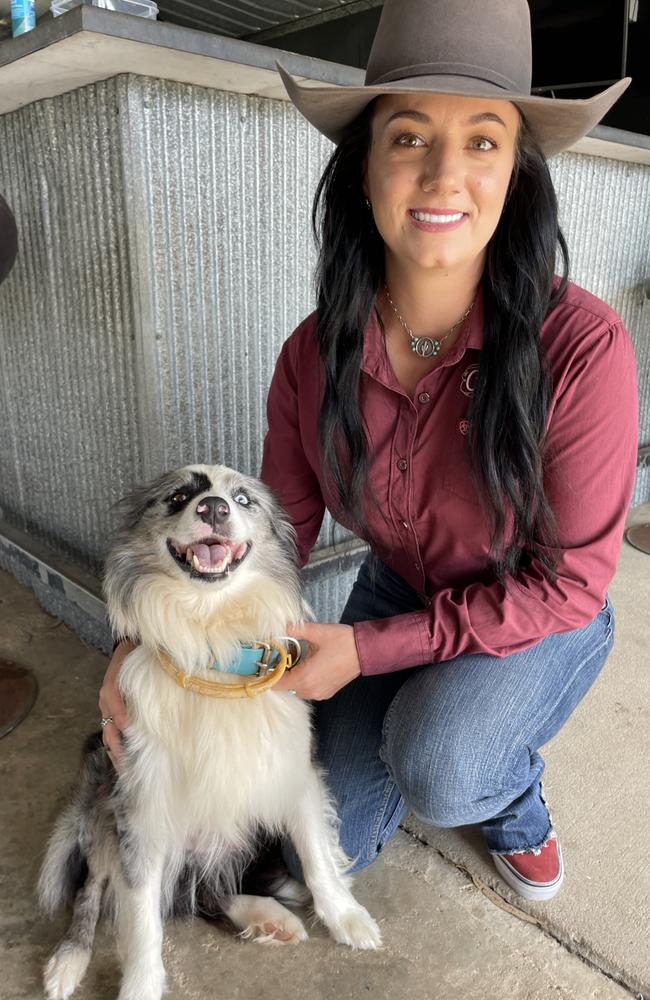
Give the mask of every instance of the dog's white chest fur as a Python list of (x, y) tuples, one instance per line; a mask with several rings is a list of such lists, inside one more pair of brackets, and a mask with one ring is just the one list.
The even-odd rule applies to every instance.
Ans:
[(216, 699), (180, 689), (161, 669), (153, 653), (139, 646), (124, 663), (119, 680), (130, 712), (128, 775), (124, 778), (138, 787), (137, 798), (149, 814), (149, 822), (164, 827), (166, 837), (173, 831), (173, 840), (195, 844), (203, 838), (221, 838), (229, 843), (242, 842), (258, 822), (273, 828), (281, 824), (307, 779), (311, 765), (311, 730), (309, 705), (297, 698), (269, 690), (253, 699)]
[(311, 756), (310, 704), (273, 689), (249, 699), (212, 698), (181, 689), (159, 664), (156, 649), (163, 649), (181, 671), (209, 675), (211, 662), (227, 663), (239, 644), (284, 635), (289, 623), (298, 626), (311, 616), (298, 575), (294, 528), (265, 484), (220, 465), (193, 465), (169, 472), (124, 499), (124, 518), (108, 554), (104, 585), (113, 633), (139, 637), (140, 644), (125, 660), (118, 675), (129, 719), (117, 785), (94, 735), (89, 741), (71, 800), (57, 821), (39, 879), (39, 899), (50, 912), (67, 901), (82, 858), (87, 872), (74, 888), (74, 917), (69, 931), (48, 964), (44, 978), (48, 1000), (66, 1000), (86, 972), (96, 921), (104, 903), (115, 920), (123, 973), (119, 1000), (162, 1000), (166, 976), (162, 960), (163, 918), (176, 910), (224, 912), (244, 934), (263, 934), (265, 940), (304, 940), (308, 935), (299, 919), (274, 899), (240, 893), (241, 879), (266, 834), (286, 836), (295, 848), (315, 911), (336, 940), (356, 948), (377, 948), (381, 940), (378, 926), (350, 892), (348, 871), (351, 865), (339, 842), (337, 807), (327, 788), (321, 766)]

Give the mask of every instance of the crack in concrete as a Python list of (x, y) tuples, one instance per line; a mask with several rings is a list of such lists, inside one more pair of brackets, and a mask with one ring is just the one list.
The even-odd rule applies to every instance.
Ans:
[(473, 875), (469, 869), (446, 854), (413, 831), (400, 824), (399, 829), (409, 836), (414, 842), (434, 852), (465, 875), (483, 894), (491, 902), (520, 920), (536, 925), (545, 935), (555, 941), (567, 952), (575, 956), (588, 966), (622, 988), (636, 1000), (650, 1000), (644, 993), (640, 993), (622, 978), (607, 970), (578, 950), (560, 936), (546, 923), (513, 905), (496, 891), (477, 876)]

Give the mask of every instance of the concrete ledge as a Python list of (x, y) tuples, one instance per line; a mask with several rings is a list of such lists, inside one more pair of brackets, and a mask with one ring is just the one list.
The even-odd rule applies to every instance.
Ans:
[(38, 100), (59, 95), (73, 89), (126, 72), (229, 91), (287, 100), (286, 92), (275, 67), (276, 58), (293, 74), (308, 81), (353, 84), (364, 81), (362, 71), (326, 61), (165, 23), (82, 5), (24, 35), (0, 44), (0, 115)]
[[(109, 656), (113, 641), (99, 579), (59, 555), (43, 542), (37, 540), (0, 518), (0, 568), (10, 572), (18, 582), (32, 589), (39, 602), (46, 611), (65, 622), (80, 638)], [(321, 620), (337, 620), (340, 609), (331, 606), (333, 597), (327, 593), (327, 582), (348, 575), (350, 587), (367, 551), (367, 546), (356, 539), (349, 539), (316, 551), (302, 573), (307, 599), (314, 608), (321, 612), (317, 617)]]
[[(365, 75), (362, 70), (253, 43), (83, 5), (44, 23), (29, 33), (0, 43), (0, 114), (5, 114), (35, 101), (54, 96), (123, 73), (131, 73), (222, 90), (282, 100), (289, 99), (275, 67), (276, 58), (294, 75), (315, 86), (323, 82), (345, 85), (362, 84)], [(598, 125), (573, 147), (571, 151), (650, 165), (650, 137)]]

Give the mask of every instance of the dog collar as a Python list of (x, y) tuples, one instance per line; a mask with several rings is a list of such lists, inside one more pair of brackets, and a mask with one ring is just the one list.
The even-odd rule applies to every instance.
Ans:
[[(249, 675), (264, 676), (277, 666), (280, 656), (278, 650), (273, 648), (268, 642), (260, 641), (256, 641), (249, 643), (241, 643), (239, 653), (225, 665), (215, 660), (210, 667), (219, 672)], [(295, 666), (306, 652), (307, 644), (289, 636), (283, 636), (278, 639), (288, 650), (291, 666)]]
[[(209, 680), (185, 673), (177, 668), (162, 649), (157, 649), (158, 662), (163, 669), (183, 690), (210, 697), (223, 698), (254, 698), (258, 694), (275, 686), (287, 669), (293, 666), (292, 657), (285, 646), (273, 641), (268, 643), (258, 643), (256, 651), (263, 647), (264, 652), (257, 662), (258, 672), (256, 677), (240, 684), (231, 685), (217, 680)], [(275, 666), (268, 664), (273, 651), (279, 656)], [(298, 641), (286, 636), (292, 644), (299, 646)]]

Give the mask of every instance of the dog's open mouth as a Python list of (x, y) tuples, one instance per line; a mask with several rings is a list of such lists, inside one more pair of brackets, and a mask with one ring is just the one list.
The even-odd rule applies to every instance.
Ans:
[(223, 536), (211, 535), (198, 541), (185, 544), (171, 538), (167, 538), (167, 547), (176, 562), (192, 576), (207, 579), (222, 578), (237, 568), (246, 557), (251, 547), (249, 542), (236, 543)]

